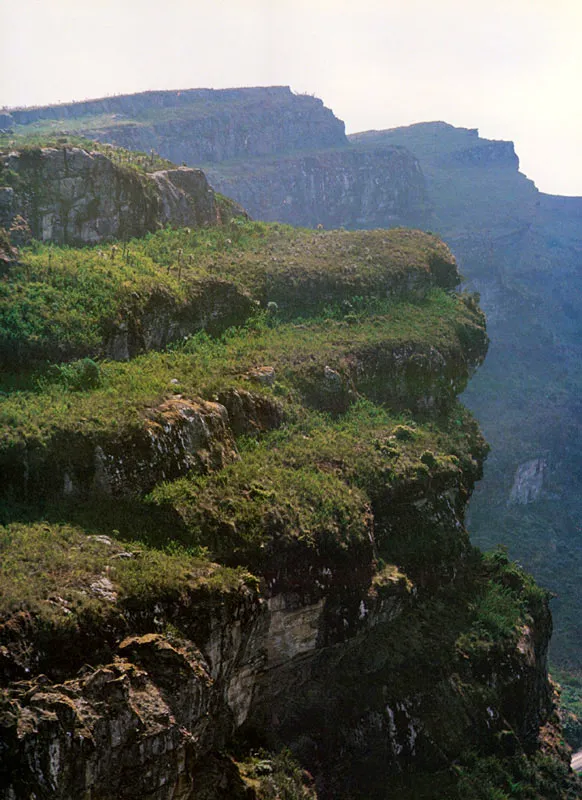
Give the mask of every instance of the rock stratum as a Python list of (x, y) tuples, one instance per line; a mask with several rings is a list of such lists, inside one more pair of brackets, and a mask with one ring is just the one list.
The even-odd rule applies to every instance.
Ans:
[[(456, 400), (488, 351), (484, 319), (474, 296), (455, 293), (460, 278), (452, 252), (434, 235), (401, 229), (352, 232), (302, 229), (251, 221), (231, 210), (221, 224), (166, 227), (140, 238), (77, 248), (35, 241), (6, 261), (0, 296), (0, 348), (5, 366), (0, 403), (1, 569), (0, 620), (0, 783), (8, 800), (94, 798), (257, 798), (501, 798), (522, 791), (539, 800), (575, 798), (580, 789), (568, 765), (546, 663), (551, 624), (546, 593), (502, 552), (485, 557), (471, 545), (464, 521), (467, 504), (488, 449), (473, 418)], [(34, 199), (34, 185), (14, 180), (8, 187)]]
[(203, 168), (216, 190), (236, 199), (253, 217), (299, 225), (358, 228), (390, 227), (401, 225), (426, 227), (428, 208), (424, 178), (416, 158), (406, 149), (398, 146), (361, 152), (350, 146), (343, 123), (315, 97), (293, 94), (287, 86), (230, 90), (188, 90), (180, 92), (151, 92), (68, 105), (11, 111), (15, 133), (75, 133), (132, 150), (157, 153), (177, 163)]

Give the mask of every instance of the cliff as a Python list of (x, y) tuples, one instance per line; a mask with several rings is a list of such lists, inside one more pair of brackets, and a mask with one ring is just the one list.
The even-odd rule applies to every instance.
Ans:
[(313, 152), (308, 155), (295, 154), (283, 157), (204, 166), (211, 183), (221, 192), (239, 199), (255, 218), (313, 227), (318, 224), (331, 228), (367, 229), (403, 225), (422, 227), (428, 215), (425, 181), (417, 161), (403, 148), (394, 147), (362, 153), (347, 149)]
[[(472, 525), (476, 541), (490, 547), (502, 538), (544, 584), (558, 593), (553, 655), (561, 665), (579, 669), (581, 636), (578, 594), (582, 565), (577, 521), (580, 516), (580, 434), (577, 371), (580, 359), (579, 328), (580, 199), (544, 196), (521, 172), (513, 143), (484, 139), (476, 129), (454, 127), (444, 122), (431, 122), (383, 131), (370, 131), (345, 137), (342, 124), (317, 99), (294, 95), (285, 87), (221, 91), (155, 92), (54, 107), (11, 111), (12, 136), (87, 130), (100, 139), (160, 153), (208, 170), (212, 184), (238, 200), (254, 217), (312, 226), (360, 228), (412, 225), (435, 231), (452, 247), (470, 289), (478, 291), (488, 318), (492, 345), (487, 363), (477, 376), (466, 399), (481, 421), (493, 452), (473, 505)], [(513, 503), (515, 480), (532, 461), (545, 463), (541, 485), (518, 495), (533, 502)]]
[(580, 510), (579, 473), (580, 409), (574, 377), (582, 356), (577, 330), (582, 313), (579, 272), (582, 222), (580, 198), (553, 197), (542, 193), (520, 171), (511, 143), (489, 141), (478, 136), (477, 132), (436, 122), (349, 137), (355, 146), (405, 146), (415, 153), (421, 164), (432, 209), (431, 228), (443, 236), (456, 254), (469, 289), (478, 291), (489, 321), (490, 352), (464, 399), (479, 419), (493, 448), (483, 482), (471, 505), (471, 527), (476, 541), (487, 548), (502, 539), (539, 580), (559, 595), (554, 605), (556, 629), (552, 643), (554, 663), (577, 671), (581, 667), (578, 583), (582, 574), (582, 553), (577, 529)]
[[(576, 790), (559, 737), (545, 659), (551, 627), (546, 595), (501, 553), (485, 558), (470, 545), (464, 522), (465, 505), (481, 472), (486, 446), (475, 423), (455, 399), (487, 352), (484, 318), (473, 298), (452, 292), (460, 277), (450, 251), (433, 235), (403, 230), (359, 232), (306, 231), (235, 219), (221, 227), (167, 229), (128, 244), (129, 256), (39, 245), (23, 250), (2, 283), (11, 298), (3, 310), (4, 331), (22, 346), (19, 373), (7, 375), (0, 398), (2, 495), (0, 631), (0, 777), (8, 798), (222, 798), (495, 797), (521, 781), (533, 798), (565, 798)], [(112, 323), (125, 330), (142, 327), (148, 299), (148, 290), (168, 299), (160, 328), (174, 331), (174, 347), (160, 352), (157, 337), (141, 338), (141, 353), (125, 361), (65, 361), (39, 371), (38, 349), (73, 341), (79, 352), (107, 352)], [(234, 297), (244, 297), (238, 327), (208, 335), (199, 287), (212, 277)], [(197, 321), (186, 338), (168, 323), (182, 302)], [(50, 314), (38, 329), (48, 297), (59, 310), (58, 334)]]
[(424, 180), (415, 157), (400, 147), (360, 153), (348, 145), (343, 123), (315, 97), (293, 94), (287, 86), (227, 90), (187, 90), (176, 92), (152, 92), (67, 105), (11, 111), (16, 136), (63, 133), (76, 133), (133, 150), (155, 152), (175, 162), (203, 168), (215, 188), (242, 204), (253, 217), (299, 225), (362, 228), (425, 224), (428, 211)]
[(55, 106), (11, 110), (10, 114), (16, 131), (42, 129), (42, 123), (50, 123), (50, 131), (83, 132), (91, 138), (136, 150), (148, 152), (152, 149), (177, 163), (187, 162), (192, 165), (259, 155), (264, 156), (296, 150), (308, 150), (314, 147), (332, 147), (346, 145), (344, 126), (319, 99), (306, 95), (296, 95), (287, 87), (257, 87), (225, 90), (198, 89), (150, 92)]

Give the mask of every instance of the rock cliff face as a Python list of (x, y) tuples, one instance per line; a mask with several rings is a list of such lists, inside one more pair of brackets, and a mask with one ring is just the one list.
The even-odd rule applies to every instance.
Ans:
[[(132, 318), (124, 304), (107, 309), (79, 346), (94, 346), (129, 363), (101, 364), (95, 385), (66, 383), (76, 365), (60, 365), (57, 382), (14, 378), (0, 398), (0, 418), (7, 427), (0, 441), (2, 584), (0, 599), (0, 781), (9, 800), (151, 797), (155, 800), (306, 798), (360, 800), (501, 797), (524, 785), (534, 800), (574, 798), (578, 792), (562, 747), (546, 665), (551, 624), (545, 593), (501, 552), (485, 558), (470, 545), (464, 522), (466, 504), (481, 473), (486, 447), (476, 425), (455, 399), (488, 349), (483, 320), (474, 296), (456, 297), (451, 291), (460, 279), (450, 252), (435, 237), (406, 231), (302, 232), (235, 221), (220, 238), (189, 231), (164, 231), (140, 251), (124, 287), (141, 312)], [(330, 219), (359, 220), (380, 202), (393, 221), (421, 204), (434, 220), (439, 209), (427, 208), (417, 161), (396, 147), (370, 142), (344, 146), (335, 127), (320, 156), (288, 155), (309, 127), (293, 118), (286, 135), (270, 134), (267, 153), (286, 152), (280, 163), (304, 169), (301, 179), (284, 179), (309, 204), (344, 186)], [(203, 278), (231, 288), (247, 326), (216, 341), (196, 336), (169, 353), (148, 352), (183, 334), (175, 316)], [(77, 304), (59, 329), (68, 336), (78, 317), (77, 282), (65, 281), (40, 251), (11, 271), (2, 288), (14, 308), (29, 308), (39, 287)], [(516, 168), (512, 148), (480, 145), (472, 131), (462, 133), (463, 145), (437, 155), (466, 169)], [(93, 117), (121, 113), (149, 114), (182, 104), (168, 92), (113, 99), (84, 108)], [(174, 193), (192, 180), (184, 171), (135, 179), (165, 196), (157, 209), (181, 206)], [(403, 182), (416, 174), (412, 195), (399, 207), (399, 188), (370, 189), (368, 178), (379, 161)], [(26, 313), (8, 331), (30, 357), (34, 343), (52, 343), (53, 330), (36, 331)], [(208, 159), (263, 152), (251, 136), (245, 144), (238, 125), (227, 143), (218, 136)], [(164, 287), (170, 308), (166, 315), (144, 290), (143, 275)], [(102, 275), (101, 258), (75, 250), (76, 265)], [(274, 90), (271, 123), (289, 102), (289, 92)], [(4, 199), (10, 208), (20, 186), (15, 179)], [(46, 112), (64, 120), (76, 112), (65, 107)], [(43, 109), (17, 123), (43, 119)], [(173, 266), (180, 276), (175, 286), (167, 276)], [(289, 747), (295, 760), (273, 755)], [(273, 185), (268, 196), (285, 206)], [(65, 250), (58, 267), (68, 276)], [(427, 170), (429, 196), (436, 175)], [(450, 227), (462, 218), (458, 203)]]
[[(372, 131), (349, 138), (357, 146), (406, 146), (417, 156), (424, 174), (431, 206), (430, 227), (444, 237), (457, 257), (469, 288), (478, 291), (489, 321), (491, 346), (487, 360), (464, 399), (480, 419), (492, 448), (484, 479), (473, 500), (471, 525), (476, 541), (488, 547), (503, 539), (544, 584), (561, 595), (555, 609), (554, 661), (578, 670), (582, 661), (578, 589), (582, 568), (582, 550), (577, 529), (580, 511), (579, 458), (582, 420), (577, 390), (571, 380), (582, 357), (577, 330), (582, 317), (580, 271), (582, 260), (582, 199), (544, 195), (521, 172), (511, 143), (483, 140), (476, 132), (440, 123), (426, 123), (388, 131)], [(573, 582), (563, 580), (564, 570)]]
[(13, 227), (15, 219), (22, 218), (27, 222), (32, 236), (38, 240), (66, 244), (91, 244), (114, 239), (128, 239), (155, 230), (168, 224), (179, 225), (215, 224), (220, 221), (220, 212), (214, 194), (201, 170), (182, 168), (155, 172), (148, 175), (117, 165), (103, 153), (89, 151), (76, 147), (61, 146), (57, 148), (26, 149), (0, 153), (0, 181), (12, 184), (3, 188), (0, 198), (0, 225), (8, 230)]
[[(17, 128), (44, 120), (61, 121), (64, 129), (68, 120), (76, 120), (75, 131), (81, 130), (91, 138), (146, 152), (153, 149), (176, 163), (186, 162), (191, 165), (301, 150), (308, 150), (314, 147), (330, 147), (346, 145), (344, 125), (318, 98), (293, 94), (288, 86), (225, 90), (194, 89), (190, 90), (152, 92), (56, 106), (13, 110), (10, 115)], [(77, 123), (80, 115), (83, 119), (82, 124)]]
[[(580, 361), (578, 323), (582, 312), (575, 298), (580, 297), (580, 198), (554, 198), (538, 192), (533, 183), (518, 171), (519, 163), (512, 142), (483, 140), (475, 129), (456, 128), (441, 121), (384, 131), (370, 131), (345, 138), (341, 123), (315, 99), (295, 96), (286, 88), (151, 93), (64, 106), (12, 111), (10, 119), (15, 131), (25, 132), (31, 123), (67, 128), (68, 121), (102, 139), (144, 150), (151, 149), (194, 166), (207, 165), (213, 185), (239, 200), (254, 217), (312, 226), (372, 228), (405, 224), (436, 230), (452, 246), (471, 289), (479, 292), (490, 322), (492, 344), (490, 356), (467, 399), (483, 423), (494, 448), (485, 483), (476, 496), (474, 523), (478, 540), (489, 545), (500, 539), (498, 528), (518, 549), (530, 527), (527, 514), (534, 510), (550, 528), (558, 518), (558, 539), (565, 563), (580, 565), (582, 556), (577, 532), (580, 435), (578, 393), (571, 380)], [(515, 504), (508, 505), (518, 465), (535, 458), (547, 459), (546, 490), (522, 506), (523, 516), (517, 523)], [(552, 554), (542, 545), (514, 551), (553, 589), (563, 591)], [(579, 663), (580, 655), (569, 643), (582, 640), (579, 630), (567, 635), (559, 614), (555, 649), (567, 663)], [(490, 507), (495, 507), (498, 524), (491, 524)]]
[(423, 226), (428, 212), (423, 176), (410, 152), (400, 148), (369, 149), (366, 154), (349, 147), (342, 122), (316, 98), (293, 94), (287, 86), (230, 90), (190, 90), (179, 92), (153, 92), (67, 105), (12, 111), (15, 130), (26, 135), (28, 125), (50, 120), (51, 130), (67, 131), (67, 120), (75, 120), (75, 130), (89, 137), (133, 150), (154, 151), (175, 162), (204, 168), (216, 189), (241, 203), (253, 217), (312, 226), (368, 228), (402, 225)]
[(239, 199), (253, 217), (311, 227), (319, 223), (328, 228), (344, 227), (354, 229), (407, 225), (421, 227), (427, 216), (427, 199), (423, 175), (416, 160), (404, 149), (395, 147), (358, 152), (346, 149), (316, 152), (306, 156), (298, 155), (281, 158), (204, 167), (211, 182), (220, 192)]

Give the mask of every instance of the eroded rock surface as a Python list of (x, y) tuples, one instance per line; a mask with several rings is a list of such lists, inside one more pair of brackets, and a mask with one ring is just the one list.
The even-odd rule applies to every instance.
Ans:
[(215, 224), (221, 220), (214, 193), (201, 170), (185, 168), (161, 171), (148, 175), (117, 165), (104, 154), (66, 146), (35, 148), (12, 151), (1, 156), (3, 169), (13, 176), (14, 187), (9, 186), (3, 190), (0, 208), (0, 224), (8, 229), (19, 215), (28, 221), (31, 235), (38, 240), (66, 244), (92, 244), (113, 239), (125, 239), (146, 234), (168, 224), (181, 225)]

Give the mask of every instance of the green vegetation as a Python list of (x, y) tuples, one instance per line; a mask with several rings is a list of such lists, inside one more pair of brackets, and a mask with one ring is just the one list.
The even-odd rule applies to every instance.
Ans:
[(246, 785), (252, 788), (256, 794), (258, 800), (316, 800), (316, 794), (313, 785), (313, 779), (300, 766), (287, 748), (274, 755), (262, 750), (259, 754), (248, 758), (243, 762), (238, 763), (239, 770), (244, 779)]
[[(236, 571), (210, 564), (202, 552), (175, 545), (161, 550), (134, 543), (121, 544), (114, 539), (98, 535), (87, 535), (86, 531), (70, 525), (57, 525), (44, 522), (30, 525), (15, 523), (3, 527), (0, 534), (1, 574), (0, 616), (5, 619), (11, 614), (24, 610), (54, 625), (76, 625), (78, 618), (99, 605), (102, 612), (111, 606), (112, 595), (119, 595), (122, 603), (128, 598), (150, 606), (171, 596), (177, 597), (201, 586), (235, 589), (246, 576), (244, 570)], [(90, 585), (107, 578), (105, 592), (92, 591)]]
[[(482, 317), (471, 304), (445, 291), (457, 275), (445, 249), (432, 237), (403, 231), (356, 234), (316, 232), (235, 220), (223, 229), (165, 230), (119, 247), (72, 249), (33, 244), (2, 283), (4, 351), (15, 351), (30, 367), (26, 373), (5, 376), (0, 404), (0, 459), (6, 474), (2, 519), (6, 525), (4, 562), (12, 577), (0, 597), (0, 613), (5, 620), (18, 611), (32, 615), (33, 629), (78, 630), (90, 618), (114, 619), (113, 628), (123, 630), (127, 603), (149, 604), (155, 596), (178, 598), (216, 575), (215, 584), (227, 587), (230, 573), (211, 565), (210, 557), (238, 567), (260, 570), (278, 559), (345, 562), (358, 552), (371, 577), (376, 558), (384, 558), (381, 575), (405, 575), (389, 564), (392, 549), (369, 547), (372, 506), (400, 486), (459, 488), (476, 474), (483, 445), (471, 420), (452, 402), (472, 363), (481, 359), (486, 344)], [(77, 459), (108, 442), (116, 450), (146, 426), (153, 410), (172, 397), (213, 400), (233, 389), (281, 405), (287, 424), (280, 430), (237, 441), (241, 458), (217, 473), (193, 474), (155, 488), (146, 506), (138, 496), (104, 504), (96, 497), (41, 497), (23, 503), (18, 482), (23, 451), (29, 454), (32, 481), (36, 463), (58, 472), (70, 452)], [(263, 308), (248, 304), (246, 324), (212, 336), (203, 331), (187, 336), (163, 352), (151, 351), (128, 362), (94, 361), (116, 323), (137, 324), (148, 308), (153, 315), (195, 306), (204, 287), (218, 284), (255, 297)], [(434, 410), (422, 421), (402, 412), (428, 394), (451, 411), (436, 419)], [(106, 576), (117, 599), (97, 596), (86, 588)], [(52, 350), (80, 359), (43, 365), (37, 354)], [(262, 384), (252, 378), (254, 368), (272, 367), (275, 380)], [(414, 535), (411, 529), (397, 555), (413, 554)], [(29, 580), (28, 563), (35, 548), (40, 554)], [(388, 376), (396, 377), (393, 390), (385, 391)], [(231, 580), (251, 580), (238, 571)], [(378, 589), (393, 582), (391, 577), (376, 584)], [(107, 536), (109, 546), (92, 537)]]
[(11, 150), (28, 151), (33, 152), (41, 148), (53, 148), (60, 149), (76, 147), (92, 152), (100, 153), (107, 156), (114, 164), (145, 174), (161, 170), (175, 169), (177, 165), (152, 151), (149, 154), (99, 142), (79, 135), (59, 133), (51, 126), (32, 127), (25, 133), (0, 134), (0, 184), (12, 185), (19, 179), (15, 174), (3, 167), (1, 160), (2, 154)]
[[(297, 597), (327, 598), (325, 635), (333, 646), (360, 631), (355, 646), (327, 648), (305, 691), (288, 700), (272, 752), (286, 744), (286, 734), (300, 721), (294, 754), (309, 765), (310, 737), (339, 713), (338, 723), (321, 738), (321, 756), (330, 765), (343, 749), (341, 720), (358, 729), (349, 709), (397, 707), (400, 698), (417, 698), (434, 741), (443, 735), (452, 754), (465, 748), (469, 712), (489, 737), (488, 706), (503, 703), (489, 680), (493, 664), (520, 659), (517, 644), (529, 622), (545, 620), (545, 594), (501, 552), (485, 559), (470, 546), (462, 521), (465, 504), (487, 449), (474, 421), (454, 398), (487, 350), (483, 319), (473, 299), (449, 292), (458, 275), (445, 249), (433, 237), (405, 231), (356, 233), (306, 231), (236, 220), (222, 229), (166, 230), (106, 251), (32, 245), (1, 284), (0, 310), (5, 352), (17, 349), (27, 368), (25, 376), (6, 375), (0, 400), (0, 465), (3, 475), (0, 539), (0, 625), (6, 674), (19, 678), (41, 671), (53, 679), (67, 679), (84, 664), (108, 663), (122, 638), (137, 630), (197, 641), (191, 630), (208, 628), (216, 610), (264, 608), (259, 595), (284, 590)], [(220, 417), (227, 454), (218, 469), (207, 453), (211, 445), (195, 435), (182, 446), (201, 452), (200, 462), (159, 479), (147, 497), (119, 483), (112, 498), (99, 470), (143, 470), (138, 432), (146, 435), (160, 457), (176, 455), (162, 437), (183, 420), (172, 403), (228, 402), (234, 398), (258, 415), (280, 408), (276, 421), (249, 427), (234, 440), (236, 410)], [(145, 319), (208, 312), (204, 292), (227, 287), (225, 308), (237, 297), (246, 301), (239, 325), (221, 324), (174, 338), (173, 345), (121, 362), (102, 359), (108, 339), (119, 324), (143, 330)], [(262, 799), (306, 800), (315, 796), (309, 779), (288, 751), (248, 757), (248, 746), (236, 769)], [(454, 791), (475, 781), (469, 756), (447, 772), (443, 783)], [(377, 754), (374, 743), (355, 771), (363, 776)], [(381, 624), (366, 626), (368, 608), (377, 610)], [(165, 402), (168, 410), (162, 424), (155, 415)], [(86, 480), (74, 485), (72, 464)], [(40, 353), (62, 354), (45, 365)], [(372, 677), (355, 686), (354, 674)], [(491, 738), (494, 753), (505, 745)]]
[[(128, 363), (101, 362), (98, 368), (99, 386), (87, 392), (70, 391), (74, 388), (90, 388), (86, 380), (82, 387), (62, 379), (65, 374), (83, 372), (84, 367), (74, 364), (50, 370), (47, 376), (39, 380), (35, 391), (13, 392), (0, 398), (0, 420), (3, 427), (2, 440), (5, 447), (24, 438), (46, 442), (53, 430), (101, 431), (113, 428), (120, 429), (138, 423), (142, 412), (175, 393), (212, 399), (218, 392), (232, 386), (249, 388), (248, 371), (255, 367), (267, 365), (275, 367), (277, 382), (271, 391), (283, 397), (299, 393), (324, 406), (329, 402), (324, 376), (325, 365), (333, 368), (358, 391), (391, 401), (398, 407), (414, 404), (423, 393), (432, 392), (438, 397), (451, 399), (450, 370), (455, 369), (461, 381), (466, 368), (462, 343), (467, 334), (484, 340), (483, 330), (463, 303), (435, 289), (428, 298), (418, 303), (384, 303), (383, 313), (371, 316), (361, 312), (356, 326), (341, 319), (328, 318), (270, 326), (269, 320), (259, 319), (242, 328), (230, 330), (217, 340), (200, 333), (169, 353), (150, 352)], [(403, 371), (404, 385), (384, 392), (383, 375), (390, 370), (398, 371), (398, 364), (392, 364), (386, 354), (403, 348), (405, 352), (415, 353), (416, 367), (410, 372)], [(358, 363), (371, 365), (378, 374), (374, 381), (358, 373)], [(450, 367), (433, 364), (435, 348), (452, 363)], [(56, 371), (61, 380), (51, 380)]]
[(469, 797), (475, 800), (513, 800), (520, 797), (529, 800), (575, 800), (579, 795), (579, 784), (568, 772), (567, 766), (548, 754), (539, 753), (529, 757), (523, 754), (505, 758), (493, 757), (483, 758), (482, 754), (467, 753), (456, 768), (459, 778), (455, 793), (446, 797), (463, 799)]
[(559, 683), (561, 691), (560, 702), (564, 732), (568, 741), (574, 749), (580, 749), (582, 745), (582, 671), (569, 671), (551, 667), (552, 678)]
[[(152, 501), (177, 509), (192, 537), (193, 545), (208, 547), (214, 557), (227, 563), (242, 563), (263, 570), (269, 562), (297, 558), (333, 563), (358, 557), (364, 564), (373, 554), (370, 548), (370, 511), (386, 493), (396, 494), (399, 487), (431, 483), (433, 488), (460, 485), (463, 480), (463, 469), (469, 471), (472, 458), (469, 419), (461, 435), (451, 419), (415, 425), (413, 439), (407, 444), (399, 444), (397, 436), (401, 419), (368, 402), (359, 402), (336, 421), (318, 413), (303, 414), (297, 422), (265, 436), (259, 441), (249, 441), (241, 452), (242, 458), (216, 475), (183, 479), (159, 487), (152, 494)], [(428, 444), (438, 453), (430, 471), (421, 460)], [(390, 545), (378, 541), (381, 557), (390, 558)], [(410, 548), (419, 550), (421, 533), (417, 530), (417, 538)], [(408, 552), (409, 561), (415, 561), (415, 552)]]
[(470, 605), (472, 619), (471, 626), (456, 642), (461, 653), (476, 660), (491, 658), (492, 651), (500, 651), (507, 646), (507, 639), (515, 640), (521, 635), (520, 626), (533, 618), (540, 619), (544, 617), (549, 593), (536, 584), (533, 578), (508, 558), (506, 551), (500, 549), (484, 557), (484, 572), (486, 579)]
[(154, 294), (172, 298), (178, 307), (186, 302), (186, 288), (166, 269), (161, 268), (147, 257), (141, 257), (138, 265), (126, 247), (71, 249), (38, 244), (23, 252), (20, 263), (12, 268), (0, 286), (0, 352), (7, 361), (16, 354), (22, 359), (44, 358), (63, 359), (102, 353), (105, 339), (120, 317), (143, 308)]
[(189, 605), (196, 594), (202, 604), (214, 595), (223, 596), (247, 586), (256, 587), (256, 580), (245, 570), (232, 570), (209, 563), (203, 553), (172, 544), (162, 550), (149, 547), (142, 541), (123, 545), (114, 537), (119, 531), (112, 531), (110, 536), (88, 534), (87, 530), (66, 524), (52, 524), (45, 521), (30, 524), (12, 523), (0, 528), (0, 630), (2, 634), (4, 656), (14, 662), (15, 675), (28, 673), (33, 663), (44, 672), (68, 675), (84, 663), (98, 663), (111, 659), (119, 641), (132, 630), (128, 621), (137, 614), (152, 626), (156, 614), (162, 614), (162, 609)]
[[(449, 288), (459, 279), (445, 248), (434, 237), (403, 230), (355, 234), (296, 230), (289, 227), (238, 220), (219, 228), (166, 230), (121, 245), (76, 249), (37, 244), (21, 253), (20, 263), (12, 267), (0, 285), (0, 353), (4, 358), (60, 360), (105, 354), (109, 340), (122, 321), (135, 320), (137, 327), (152, 303), (178, 317), (189, 310), (204, 316), (207, 292), (216, 291), (216, 281), (227, 281), (240, 292), (248, 292), (265, 308), (270, 301), (278, 304), (280, 318), (326, 312), (344, 316), (351, 311), (361, 316), (382, 303), (386, 295), (424, 297), (433, 285)], [(218, 317), (224, 317), (224, 327), (232, 322), (227, 309), (217, 310)]]

